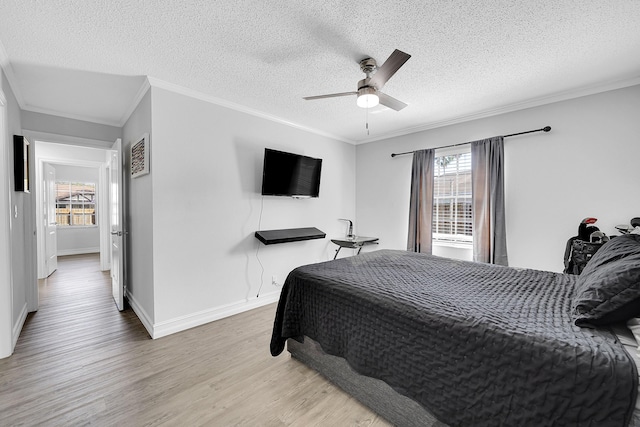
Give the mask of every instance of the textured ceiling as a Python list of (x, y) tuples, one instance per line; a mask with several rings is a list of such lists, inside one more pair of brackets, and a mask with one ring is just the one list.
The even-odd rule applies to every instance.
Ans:
[[(23, 109), (106, 123), (122, 125), (146, 77), (195, 91), (210, 99), (260, 113), (351, 142), (364, 142), (448, 123), (640, 82), (640, 0), (580, 1), (423, 1), (369, 1), (193, 0), (174, 1), (0, 0), (0, 59)], [(380, 65), (397, 48), (413, 56), (384, 87), (384, 92), (410, 105), (400, 112), (377, 107), (368, 111), (356, 107), (355, 97), (305, 101), (301, 97), (354, 90), (362, 77), (357, 61), (371, 55)], [(368, 119), (370, 134), (364, 128)]]

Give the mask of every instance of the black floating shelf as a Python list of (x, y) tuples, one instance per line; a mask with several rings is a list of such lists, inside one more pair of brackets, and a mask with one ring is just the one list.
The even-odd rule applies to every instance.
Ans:
[(266, 245), (291, 242), (325, 238), (327, 234), (314, 227), (310, 227), (308, 228), (280, 229), (276, 230), (270, 230), (256, 231), (254, 236)]

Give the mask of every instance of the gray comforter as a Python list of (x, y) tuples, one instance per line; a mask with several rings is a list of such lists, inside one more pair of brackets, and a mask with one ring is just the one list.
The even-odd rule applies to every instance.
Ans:
[(274, 356), (282, 353), (287, 338), (302, 340), (306, 335), (320, 343), (325, 352), (345, 358), (357, 372), (383, 380), (400, 392), (416, 400), (442, 421), (451, 425), (478, 426), (587, 426), (625, 426), (631, 416), (636, 398), (637, 374), (632, 361), (613, 334), (605, 330), (581, 328), (574, 325), (571, 316), (571, 298), (576, 282), (575, 276), (460, 261), (401, 251), (385, 250), (302, 267), (291, 272), (284, 285), (277, 311), (271, 343), (271, 352)]

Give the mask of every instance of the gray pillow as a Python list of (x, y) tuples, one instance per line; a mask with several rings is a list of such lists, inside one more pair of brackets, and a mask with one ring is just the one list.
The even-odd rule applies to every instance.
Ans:
[(604, 245), (590, 260), (577, 280), (576, 291), (573, 300), (573, 316), (576, 326), (593, 327), (626, 320), (640, 315), (640, 235), (623, 235), (612, 239)]

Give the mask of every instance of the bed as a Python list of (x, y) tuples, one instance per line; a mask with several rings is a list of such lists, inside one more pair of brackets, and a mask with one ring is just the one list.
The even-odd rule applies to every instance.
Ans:
[(625, 235), (611, 240), (596, 254), (581, 276), (468, 262), (403, 251), (382, 250), (347, 258), (300, 267), (291, 272), (284, 285), (276, 313), (270, 351), (275, 356), (283, 352), (287, 339), (293, 356), (312, 366), (396, 425), (466, 426), (524, 425), (577, 425), (622, 426), (635, 425), (638, 376), (636, 363), (611, 327), (640, 314), (640, 236)]

